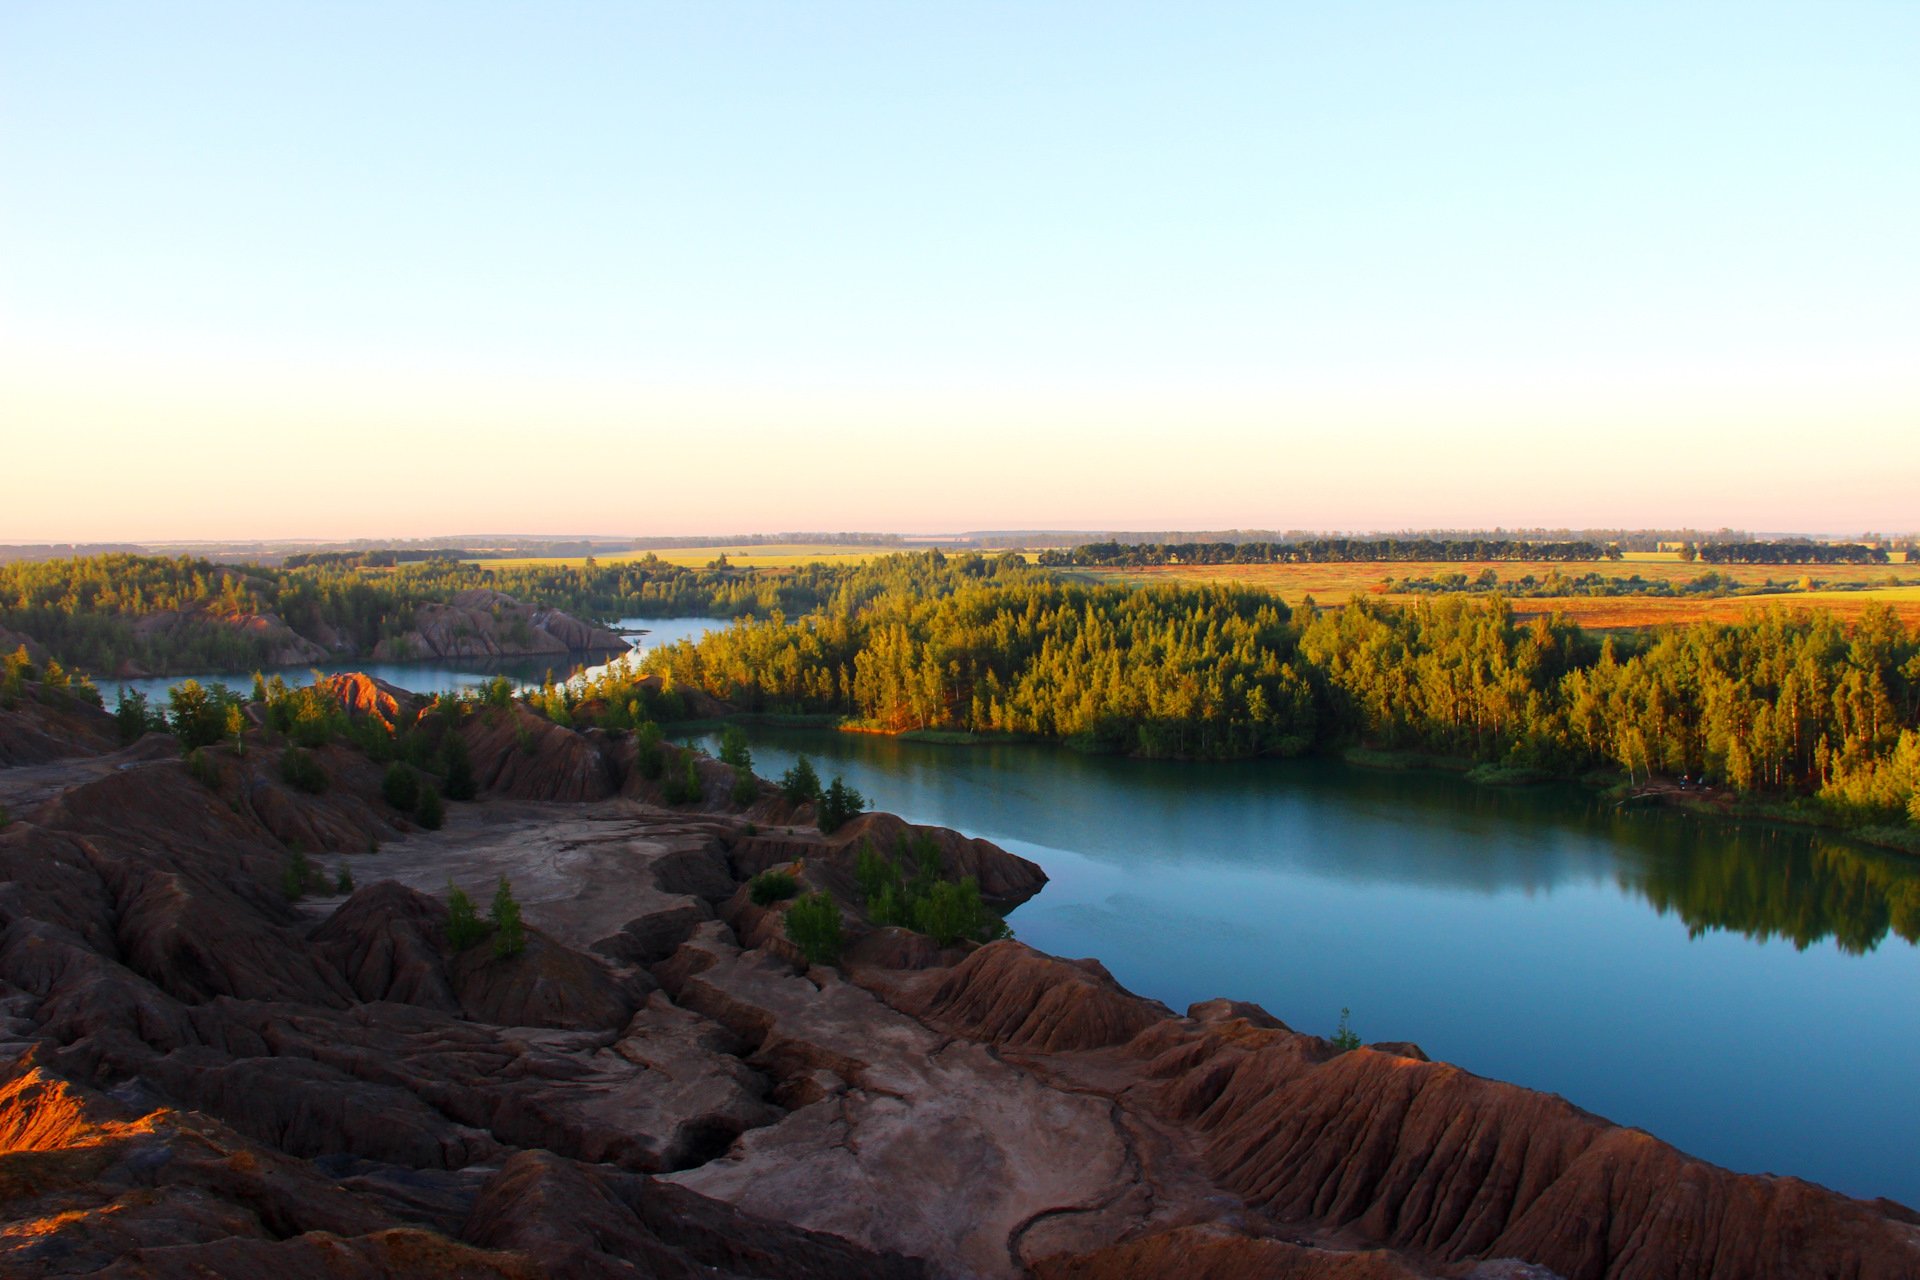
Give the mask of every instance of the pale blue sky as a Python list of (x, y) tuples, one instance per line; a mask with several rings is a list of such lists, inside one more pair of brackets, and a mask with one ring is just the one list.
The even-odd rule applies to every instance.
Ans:
[[(1326, 526), (1691, 523), (1834, 530), (1920, 527), (1920, 4), (1683, 5), (19, 4), (0, 9), (0, 406), (22, 475), (86, 459), (100, 482), (85, 495), (8, 484), (0, 538), (403, 535), (470, 530), (661, 532), (687, 529)], [(192, 504), (178, 493), (208, 471), (235, 478)]]

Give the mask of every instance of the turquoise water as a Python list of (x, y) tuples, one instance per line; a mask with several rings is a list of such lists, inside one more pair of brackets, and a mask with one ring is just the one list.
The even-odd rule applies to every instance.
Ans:
[(1323, 760), (1194, 765), (1093, 758), (1042, 745), (942, 746), (868, 736), (752, 728), (756, 772), (775, 777), (804, 749), (826, 779), (841, 773), (881, 808), (985, 837), (1041, 863), (1053, 881), (1009, 917), (1018, 937), (1051, 953), (1099, 957), (1127, 987), (1179, 1009), (1216, 995), (1256, 1001), (1297, 1029), (1330, 1034), (1345, 1007), (1365, 1040), (1415, 1040), (1430, 1054), (1486, 1075), (1543, 1089), (1735, 1170), (1794, 1174), (1852, 1194), (1920, 1204), (1920, 951), (1888, 925), (1920, 926), (1920, 864), (1797, 829), (1731, 824), (1657, 808), (1619, 808), (1577, 788), (1490, 789), (1447, 776), (1369, 771)]

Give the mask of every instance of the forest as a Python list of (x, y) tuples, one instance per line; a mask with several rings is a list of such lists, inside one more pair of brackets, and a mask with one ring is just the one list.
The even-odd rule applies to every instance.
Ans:
[(472, 588), (491, 588), (529, 603), (594, 619), (685, 614), (736, 616), (799, 612), (839, 604), (845, 569), (813, 564), (775, 575), (735, 571), (720, 565), (694, 570), (649, 556), (606, 565), (492, 565), (441, 558), (411, 560), (401, 553), (375, 553), (313, 558), (293, 568), (126, 554), (0, 564), (0, 627), (33, 638), (68, 665), (106, 673), (129, 661), (154, 671), (200, 668), (243, 670), (268, 663), (274, 640), (247, 622), (271, 614), (305, 637), (337, 637), (358, 654), (411, 629), (415, 608)]
[(1591, 541), (1534, 541), (1499, 538), (1392, 538), (1378, 539), (1310, 538), (1286, 541), (1211, 542), (1128, 544), (1110, 541), (1085, 544), (1068, 550), (1052, 549), (1038, 553), (1037, 563), (1046, 567), (1075, 567), (1370, 562), (1449, 561), (1596, 561), (1621, 559), (1618, 547)]
[(1015, 734), (1064, 741), (1084, 749), (1158, 757), (1219, 758), (1364, 746), (1476, 761), (1524, 776), (1576, 777), (1604, 770), (1638, 783), (1657, 776), (1697, 778), (1741, 794), (1813, 800), (1828, 817), (1854, 825), (1920, 823), (1920, 638), (1880, 605), (1849, 625), (1822, 614), (1769, 609), (1737, 624), (1701, 622), (1634, 637), (1597, 639), (1557, 615), (1519, 622), (1503, 598), (1447, 596), (1403, 606), (1360, 599), (1338, 609), (1294, 613), (1268, 593), (1230, 585), (1085, 586), (1016, 567), (968, 580), (921, 557), (897, 557), (859, 569), (841, 604), (792, 620), (777, 614), (650, 653), (641, 670), (752, 712), (829, 713), (873, 729)]

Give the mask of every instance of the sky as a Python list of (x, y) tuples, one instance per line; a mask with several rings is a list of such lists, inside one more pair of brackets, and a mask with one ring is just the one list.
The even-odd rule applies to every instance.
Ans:
[(1831, 532), (1920, 529), (1920, 3), (1571, 4), (526, 3), (75, 3), (0, 5), (0, 541), (410, 537), (475, 531), (634, 535), (700, 531), (1695, 526)]

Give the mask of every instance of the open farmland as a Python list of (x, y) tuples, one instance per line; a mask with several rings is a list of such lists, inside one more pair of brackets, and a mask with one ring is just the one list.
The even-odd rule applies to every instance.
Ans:
[(1541, 581), (1556, 572), (1568, 577), (1595, 572), (1609, 577), (1685, 583), (1711, 572), (1744, 586), (1779, 585), (1779, 592), (1733, 596), (1561, 596), (1512, 599), (1514, 610), (1523, 616), (1556, 610), (1594, 629), (1629, 628), (1706, 619), (1735, 621), (1755, 609), (1775, 604), (1826, 609), (1844, 617), (1854, 616), (1875, 600), (1890, 604), (1908, 622), (1920, 621), (1920, 565), (1828, 566), (1731, 565), (1713, 566), (1681, 562), (1677, 557), (1648, 555), (1615, 562), (1564, 563), (1539, 561), (1454, 562), (1351, 562), (1304, 564), (1174, 566), (1074, 570), (1071, 575), (1086, 581), (1143, 584), (1157, 582), (1235, 582), (1264, 588), (1295, 604), (1310, 596), (1320, 605), (1339, 604), (1361, 594), (1401, 603), (1434, 598), (1428, 593), (1392, 591), (1388, 580), (1435, 579), (1458, 573), (1473, 581), (1490, 569), (1504, 585), (1529, 576)]
[[(593, 556), (599, 564), (615, 564), (645, 559), (650, 555), (670, 564), (701, 568), (724, 554), (734, 568), (786, 568), (817, 562), (853, 564), (912, 548), (839, 544), (767, 544), (759, 544), (634, 550)], [(567, 557), (517, 557), (480, 559), (472, 562), (491, 567), (550, 566), (580, 566), (587, 557)]]

